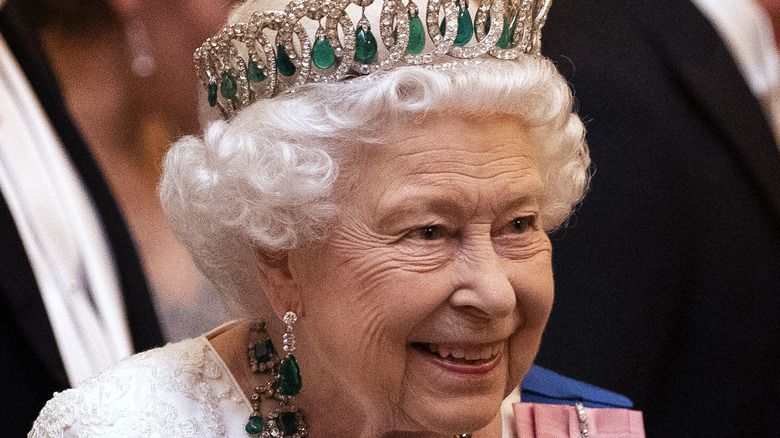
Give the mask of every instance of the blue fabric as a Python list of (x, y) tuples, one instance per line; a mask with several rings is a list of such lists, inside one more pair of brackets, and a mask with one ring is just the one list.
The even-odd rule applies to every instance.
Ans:
[(562, 404), (573, 405), (577, 402), (581, 402), (585, 407), (600, 408), (624, 408), (629, 409), (633, 407), (633, 403), (626, 397), (619, 394), (560, 375), (550, 370), (534, 365), (525, 376), (521, 385), (521, 398), (522, 402), (553, 404)]

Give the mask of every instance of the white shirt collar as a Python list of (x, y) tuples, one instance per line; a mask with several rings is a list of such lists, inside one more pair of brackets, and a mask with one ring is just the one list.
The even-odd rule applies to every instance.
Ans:
[(123, 309), (122, 297), (114, 261), (98, 212), (35, 94), (5, 41), (0, 34), (0, 188), (16, 225), (35, 276), (70, 383), (75, 385), (120, 359), (132, 354), (130, 335)]
[(780, 59), (775, 41), (771, 20), (762, 7), (753, 0), (692, 0), (695, 4), (716, 29), (725, 43), (754, 95), (760, 96), (771, 90), (780, 83)]

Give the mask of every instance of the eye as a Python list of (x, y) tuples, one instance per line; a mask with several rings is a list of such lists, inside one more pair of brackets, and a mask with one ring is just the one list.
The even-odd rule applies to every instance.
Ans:
[(444, 226), (438, 225), (431, 225), (417, 228), (411, 231), (407, 235), (407, 237), (414, 239), (429, 241), (437, 240), (446, 237), (446, 230)]
[(498, 234), (521, 234), (531, 230), (535, 229), (536, 219), (536, 215), (531, 215), (515, 218), (501, 229)]
[(549, 240), (546, 234), (542, 230), (538, 214), (529, 214), (526, 216), (517, 217), (509, 221), (493, 234), (492, 240), (494, 249), (499, 256), (511, 260), (524, 260), (529, 258), (546, 250), (549, 246)]

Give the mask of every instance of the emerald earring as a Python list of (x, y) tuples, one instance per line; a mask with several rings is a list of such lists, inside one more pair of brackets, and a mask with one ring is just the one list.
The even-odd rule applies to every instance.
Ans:
[[(287, 329), (283, 337), (283, 348), (286, 354), (281, 360), (266, 331), (264, 322), (251, 327), (251, 331), (256, 333), (254, 341), (248, 346), (247, 352), (249, 367), (254, 374), (266, 375), (270, 378), (264, 383), (256, 386), (250, 400), (253, 409), (245, 428), (248, 436), (255, 438), (303, 438), (309, 435), (303, 411), (293, 404), (293, 397), (299, 394), (302, 386), (300, 371), (292, 353), (295, 349), (295, 339), (292, 326), (297, 320), (297, 315), (291, 311), (286, 313), (283, 319)], [(263, 402), (268, 403), (265, 410), (261, 409)], [(276, 405), (275, 409), (268, 405)]]
[(299, 367), (293, 353), (295, 349), (295, 337), (293, 331), (293, 325), (297, 320), (296, 312), (289, 311), (285, 314), (283, 319), (287, 327), (285, 334), (283, 336), (283, 348), (286, 354), (281, 363), (279, 370), (278, 390), (281, 395), (286, 396), (293, 396), (298, 395), (302, 387), (302, 381)]

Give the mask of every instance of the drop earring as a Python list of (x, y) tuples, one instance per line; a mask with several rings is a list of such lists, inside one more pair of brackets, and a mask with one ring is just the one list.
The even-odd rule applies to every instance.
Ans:
[(281, 363), (279, 373), (279, 382), (278, 389), (280, 394), (284, 396), (294, 396), (298, 395), (302, 387), (302, 381), (299, 367), (293, 353), (295, 350), (295, 337), (293, 331), (293, 326), (297, 321), (297, 317), (296, 313), (292, 311), (288, 311), (284, 317), (284, 321), (287, 327), (283, 339), (283, 348), (286, 354)]
[(124, 21), (123, 25), (128, 49), (130, 53), (131, 61), (131, 72), (136, 76), (142, 78), (147, 78), (156, 72), (156, 62), (153, 53), (152, 44), (147, 27), (143, 20), (136, 18)]
[[(309, 434), (303, 413), (299, 408), (291, 403), (291, 398), (299, 394), (302, 387), (300, 371), (295, 358), (292, 354), (295, 349), (295, 338), (293, 332), (293, 325), (297, 320), (297, 315), (290, 310), (283, 318), (287, 328), (283, 338), (283, 348), (286, 354), (281, 360), (267, 334), (264, 322), (252, 327), (259, 335), (255, 341), (248, 346), (247, 352), (250, 369), (256, 374), (271, 374), (270, 379), (264, 384), (254, 388), (254, 392), (250, 399), (252, 406), (252, 412), (244, 429), (250, 437), (268, 438), (288, 437), (293, 438), (303, 438)], [(261, 405), (263, 401), (274, 404), (278, 402), (278, 407), (270, 410), (266, 415), (262, 414)]]
[(283, 437), (300, 438), (307, 435), (307, 429), (303, 414), (297, 406), (290, 404), (290, 398), (299, 394), (302, 387), (302, 381), (299, 367), (295, 358), (292, 354), (295, 350), (295, 337), (293, 331), (293, 326), (297, 321), (297, 316), (295, 312), (289, 310), (284, 316), (283, 320), (286, 325), (286, 331), (283, 337), (283, 349), (286, 353), (280, 364), (277, 380), (277, 392), (276, 396), (280, 401), (280, 407), (269, 413), (269, 423), (274, 425)]

